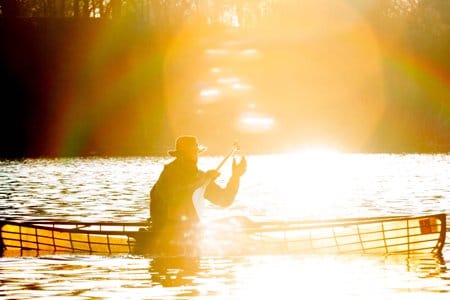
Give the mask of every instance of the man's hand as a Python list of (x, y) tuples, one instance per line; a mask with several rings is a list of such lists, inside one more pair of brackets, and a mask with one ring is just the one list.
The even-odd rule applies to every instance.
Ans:
[(217, 170), (212, 169), (214, 170), (209, 170), (204, 173), (198, 178), (196, 183), (194, 185), (195, 188), (198, 188), (202, 186), (206, 183), (212, 181), (214, 181), (218, 176), (219, 178), (220, 174)]
[(232, 176), (241, 176), (246, 172), (247, 164), (245, 156), (244, 155), (238, 165), (235, 158), (233, 158), (232, 171)]
[(208, 180), (208, 179), (212, 181), (213, 181), (218, 177), (220, 176), (220, 172), (216, 171), (218, 170), (213, 169), (212, 170), (208, 170), (205, 174), (206, 180)]

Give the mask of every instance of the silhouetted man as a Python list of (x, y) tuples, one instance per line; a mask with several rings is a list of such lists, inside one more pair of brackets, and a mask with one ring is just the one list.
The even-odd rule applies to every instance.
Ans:
[(207, 184), (204, 194), (204, 197), (211, 202), (220, 206), (225, 207), (232, 204), (239, 188), (240, 178), (245, 172), (247, 164), (244, 156), (238, 164), (233, 158), (232, 170), (232, 174), (225, 188), (223, 188), (213, 181), (221, 174), (215, 170), (211, 170), (204, 172), (197, 168), (198, 154), (205, 150), (198, 144), (196, 136), (180, 136), (176, 141), (176, 149), (168, 152), (168, 153), (176, 159), (166, 165), (159, 178), (153, 187), (150, 192), (150, 211), (152, 226), (152, 231), (169, 231), (183, 233), (190, 231), (199, 221), (199, 217), (193, 202), (193, 195), (196, 190)]

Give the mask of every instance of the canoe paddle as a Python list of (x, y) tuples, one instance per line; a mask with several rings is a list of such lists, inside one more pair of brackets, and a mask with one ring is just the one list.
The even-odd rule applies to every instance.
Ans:
[[(202, 215), (201, 213), (203, 209), (204, 193), (206, 188), (211, 181), (211, 179), (207, 179), (203, 185), (195, 190), (192, 197), (194, 206), (198, 216), (199, 216), (199, 219), (202, 219)], [(220, 163), (214, 170), (219, 171), (226, 161), (238, 151), (240, 150), (239, 143), (235, 141), (231, 150), (223, 159)]]

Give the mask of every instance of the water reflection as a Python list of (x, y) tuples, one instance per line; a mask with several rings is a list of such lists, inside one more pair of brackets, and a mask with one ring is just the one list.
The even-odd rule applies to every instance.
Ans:
[(406, 260), (407, 271), (416, 273), (419, 277), (426, 278), (437, 277), (448, 272), (444, 258), (442, 254), (432, 254), (428, 255), (424, 255), (408, 256), (407, 255)]
[(427, 295), (426, 299), (447, 299), (450, 289), (448, 272), (442, 257), (424, 256), (417, 257), (399, 256), (391, 256), (385, 257), (361, 255), (342, 256), (326, 255), (208, 257), (161, 257), (115, 256), (51, 255), (41, 257), (3, 258), (0, 262), (0, 293), (8, 298), (35, 299), (41, 297), (58, 297), (77, 296), (85, 298), (116, 298), (133, 296), (142, 299), (154, 299), (173, 298), (190, 299), (208, 297), (227, 299), (266, 299), (270, 298), (295, 299), (303, 298), (308, 299), (334, 298), (340, 296), (349, 299), (397, 299), (403, 295), (409, 297), (426, 292), (434, 292)]
[[(195, 259), (172, 259), (131, 256), (104, 256), (54, 255), (27, 253), (22, 257), (0, 257), (0, 297), (26, 299), (75, 296), (82, 298), (110, 298), (123, 299), (132, 297), (145, 299), (221, 297), (227, 299), (284, 298), (305, 299), (342, 296), (346, 299), (447, 299), (450, 291), (450, 276), (446, 266), (450, 253), (448, 243), (444, 249), (444, 257), (423, 256), (419, 257), (392, 256), (384, 257), (356, 256), (306, 256), (202, 257)], [(205, 208), (212, 218), (246, 215), (253, 219), (324, 219), (346, 217), (447, 212), (450, 195), (450, 155), (317, 155), (299, 153), (290, 155), (248, 156), (249, 169), (235, 204), (225, 211), (209, 206)], [(10, 161), (0, 161), (0, 208), (5, 215), (23, 220), (53, 218), (86, 221), (140, 221), (148, 218), (148, 189), (156, 178), (165, 158), (147, 158), (110, 159), (101, 158)], [(216, 165), (221, 157), (202, 157), (200, 163), (203, 170)], [(224, 168), (224, 177), (228, 176), (229, 168)]]
[(156, 257), (150, 261), (149, 273), (151, 274), (152, 283), (160, 284), (164, 287), (172, 287), (192, 285), (194, 276), (200, 272), (200, 263), (199, 258), (191, 257)]
[(227, 296), (229, 291), (236, 282), (234, 275), (234, 268), (238, 265), (243, 264), (246, 258), (242, 257), (238, 258), (204, 257), (157, 257), (150, 260), (149, 272), (151, 276), (151, 282), (152, 286), (161, 286), (167, 288), (175, 288), (176, 296), (181, 297)]
[[(433, 213), (447, 212), (450, 195), (450, 155), (375, 155), (327, 154), (313, 155), (307, 152), (287, 155), (248, 156), (249, 168), (244, 178), (235, 204), (224, 214), (258, 216), (271, 219), (313, 219), (345, 217)], [(100, 158), (10, 161), (0, 164), (0, 209), (9, 215), (26, 219), (32, 217), (80, 220), (127, 221), (140, 221), (148, 218), (148, 190), (157, 177), (166, 158), (147, 158), (109, 159)], [(204, 170), (216, 165), (221, 157), (202, 157), (199, 163)], [(207, 206), (208, 214), (223, 217), (224, 211)], [(228, 176), (229, 168), (225, 167), (223, 176)]]
[(196, 281), (201, 272), (200, 263), (200, 259), (193, 257), (156, 257), (150, 261), (149, 271), (152, 286), (156, 286), (160, 285), (165, 288), (178, 288), (183, 287), (176, 294), (176, 296), (183, 297), (193, 297), (201, 295), (201, 293), (198, 289)]

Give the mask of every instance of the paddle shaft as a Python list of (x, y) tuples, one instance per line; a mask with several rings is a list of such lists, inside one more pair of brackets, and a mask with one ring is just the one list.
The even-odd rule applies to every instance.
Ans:
[[(192, 196), (192, 198), (193, 204), (199, 218), (201, 219), (202, 215), (201, 213), (203, 206), (204, 197), (203, 196), (206, 188), (211, 181), (211, 178), (208, 178), (203, 184), (203, 185), (195, 190)], [(215, 171), (219, 171), (220, 169), (231, 156), (237, 151), (239, 147), (237, 143), (238, 142), (235, 142), (233, 147), (229, 154), (226, 156), (224, 158), (216, 168)]]
[(238, 151), (238, 147), (239, 148), (237, 143), (234, 143), (234, 145), (232, 149), (227, 156), (225, 156), (223, 160), (220, 163), (215, 169), (217, 171), (219, 171), (221, 168), (230, 157), (237, 151)]

